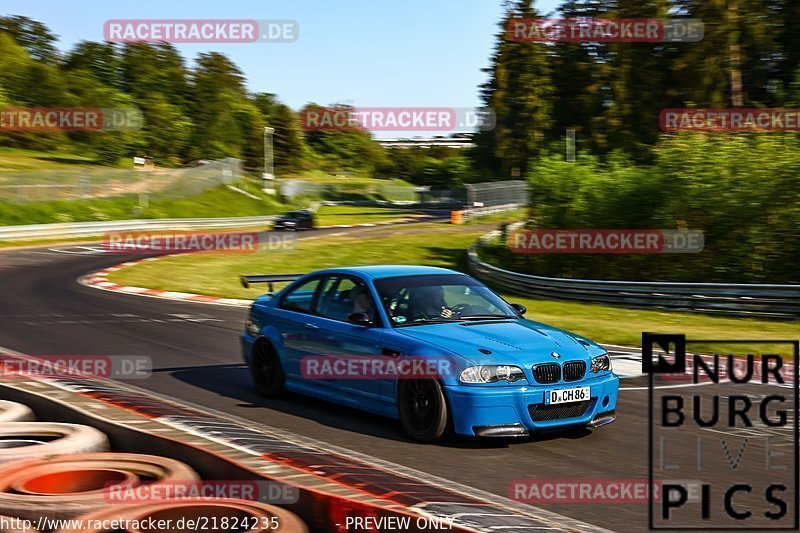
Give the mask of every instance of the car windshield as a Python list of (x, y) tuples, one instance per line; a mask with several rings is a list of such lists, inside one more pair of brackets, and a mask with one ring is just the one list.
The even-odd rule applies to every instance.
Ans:
[(512, 318), (517, 318), (515, 311), (504, 301), (485, 286), (468, 276), (458, 274), (420, 275), (388, 278), (376, 280), (375, 284), (382, 303), (393, 325), (397, 327), (442, 322), (476, 320), (482, 319), (489, 320)]

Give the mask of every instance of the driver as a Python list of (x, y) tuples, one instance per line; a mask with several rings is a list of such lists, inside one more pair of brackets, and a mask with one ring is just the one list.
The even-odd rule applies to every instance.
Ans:
[(441, 286), (423, 286), (409, 289), (411, 316), (411, 320), (428, 319), (436, 317), (451, 318), (454, 314), (452, 310), (447, 307), (444, 296), (444, 288)]

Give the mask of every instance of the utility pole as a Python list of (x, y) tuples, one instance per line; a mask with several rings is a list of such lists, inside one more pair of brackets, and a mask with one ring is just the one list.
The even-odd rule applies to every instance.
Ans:
[(566, 131), (566, 162), (575, 162), (576, 134), (575, 136), (576, 130), (573, 128), (567, 128)]
[(264, 171), (262, 175), (262, 187), (264, 191), (273, 194), (275, 193), (274, 184), (275, 175), (274, 174), (274, 159), (273, 142), (274, 128), (266, 126), (264, 128)]

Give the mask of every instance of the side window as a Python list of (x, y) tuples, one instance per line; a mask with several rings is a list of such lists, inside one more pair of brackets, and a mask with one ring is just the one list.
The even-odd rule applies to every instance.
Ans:
[(300, 312), (308, 313), (312, 311), (316, 292), (321, 282), (321, 278), (314, 278), (299, 285), (283, 296), (280, 303), (282, 308)]
[(347, 277), (340, 277), (337, 282), (330, 287), (323, 298), (319, 311), (322, 316), (341, 321), (346, 321), (349, 315), (355, 312), (366, 312), (373, 321), (377, 318), (371, 296), (365, 284)]

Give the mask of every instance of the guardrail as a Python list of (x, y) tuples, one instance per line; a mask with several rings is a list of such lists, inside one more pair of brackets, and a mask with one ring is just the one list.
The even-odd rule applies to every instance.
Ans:
[(468, 221), (485, 216), (487, 216), (522, 208), (527, 205), (523, 203), (509, 203), (505, 204), (485, 207), (477, 207), (465, 208), (463, 211), (463, 217)]
[(0, 241), (7, 241), (46, 238), (64, 238), (102, 235), (108, 232), (121, 231), (184, 230), (215, 228), (249, 227), (269, 224), (275, 216), (255, 216), (251, 217), (215, 218), (180, 219), (150, 219), (73, 223), (62, 223), (31, 225), (7, 226), (0, 226)]
[(499, 236), (498, 231), (488, 233), (468, 250), (468, 269), (478, 279), (501, 290), (526, 296), (573, 300), (618, 305), (637, 308), (663, 308), (673, 310), (728, 314), (740, 316), (800, 317), (800, 285), (696, 283), (664, 282), (613, 281), (542, 277), (510, 271), (489, 264), (481, 260), (478, 254), (479, 244), (489, 238)]

